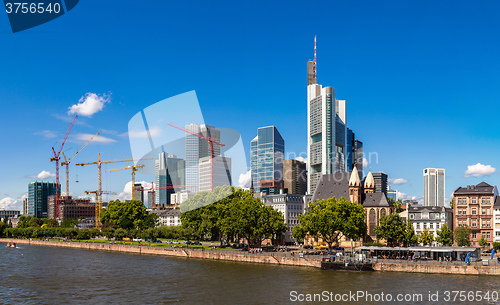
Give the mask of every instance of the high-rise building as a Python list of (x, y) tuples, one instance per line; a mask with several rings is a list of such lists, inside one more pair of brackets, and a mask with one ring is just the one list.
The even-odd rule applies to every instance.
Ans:
[(359, 178), (364, 176), (363, 169), (363, 143), (360, 141), (355, 139), (355, 133), (351, 129), (347, 128), (346, 152), (346, 168), (347, 172), (351, 172), (355, 164), (358, 171)]
[(22, 215), (24, 216), (28, 216), (28, 203), (29, 198), (28, 197), (24, 197), (26, 198), (23, 198), (23, 210)]
[(317, 83), (316, 74), (316, 60), (307, 62), (307, 82), (308, 136), (307, 140), (309, 161), (308, 166), (308, 193), (313, 194), (317, 184), (321, 176), (325, 174), (332, 174), (338, 172), (346, 172), (347, 168), (346, 151), (347, 147), (346, 104), (346, 100), (336, 100), (335, 95), (335, 89), (331, 87), (323, 87)]
[(260, 181), (272, 179), (277, 180), (283, 180), (283, 172), (284, 150), (285, 144), (281, 135), (275, 126), (264, 127), (258, 128), (258, 135), (251, 142), (251, 176), (253, 188), (258, 192), (260, 191)]
[(375, 192), (379, 192), (383, 193), (387, 195), (388, 178), (387, 174), (380, 172), (378, 173), (371, 174), (373, 175), (373, 177), (375, 185)]
[[(52, 195), (56, 195), (56, 182), (40, 182), (36, 181), (34, 182), (30, 182), (28, 186), (28, 194), (27, 215), (36, 217), (41, 218), (48, 218), (48, 197)], [(60, 192), (60, 183), (58, 186)]]
[[(211, 156), (211, 147), (209, 142), (194, 135), (186, 133), (185, 143), (186, 179), (186, 185), (189, 185), (188, 190), (195, 193), (199, 190), (199, 160), (204, 157)], [(210, 125), (201, 125), (193, 123), (185, 126), (185, 129), (194, 132), (207, 138), (213, 138), (213, 141), (220, 142), (220, 130)], [(213, 145), (214, 156), (220, 156), (221, 149), (219, 145)]]
[[(155, 161), (155, 187), (160, 188), (154, 191), (154, 201), (155, 207), (168, 205), (170, 204), (171, 194), (175, 193), (175, 188), (166, 188), (164, 187), (185, 185), (185, 160), (178, 158), (174, 155), (168, 155), (164, 152), (159, 154), (159, 159)], [(155, 208), (152, 205), (151, 208)]]
[(387, 198), (392, 198), (395, 202), (397, 199), (397, 191), (393, 189), (389, 186), (388, 190), (387, 191)]
[(424, 206), (445, 206), (445, 169), (430, 168), (426, 168), (423, 170), (424, 186)]
[[(230, 187), (232, 184), (231, 171), (231, 158), (218, 156), (212, 159), (211, 156), (200, 158), (199, 163), (199, 191), (211, 191), (212, 180), (213, 178), (213, 186), (214, 190), (217, 186), (229, 185)], [(213, 169), (213, 176), (212, 173), (212, 167)], [(213, 165), (210, 163), (213, 162)]]
[(260, 181), (260, 192), (267, 195), (274, 194), (283, 194), (284, 192), (284, 180), (266, 179)]
[(138, 200), (144, 203), (144, 196), (143, 191), (137, 189), (142, 189), (142, 184), (140, 183), (135, 183), (134, 186), (134, 190), (132, 191), (136, 194), (134, 194), (135, 200)]
[(307, 189), (307, 174), (306, 163), (295, 159), (291, 159), (289, 160), (285, 160), (283, 165), (284, 183), (284, 188), (287, 189), (288, 194), (306, 195)]

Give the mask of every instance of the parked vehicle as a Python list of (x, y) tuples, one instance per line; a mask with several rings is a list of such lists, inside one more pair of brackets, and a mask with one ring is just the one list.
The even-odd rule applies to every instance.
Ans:
[(197, 241), (193, 242), (192, 241), (192, 245), (202, 245), (201, 242)]

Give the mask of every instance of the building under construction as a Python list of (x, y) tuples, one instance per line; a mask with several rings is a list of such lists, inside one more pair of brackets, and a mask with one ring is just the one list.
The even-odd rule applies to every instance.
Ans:
[[(59, 201), (59, 207), (58, 220), (63, 221), (66, 219), (78, 219), (82, 218), (91, 219), (95, 219), (95, 204), (91, 203), (90, 199), (74, 199), (70, 196), (62, 196)], [(49, 196), (48, 205), (48, 213), (50, 219), (56, 219), (56, 203), (55, 196)]]

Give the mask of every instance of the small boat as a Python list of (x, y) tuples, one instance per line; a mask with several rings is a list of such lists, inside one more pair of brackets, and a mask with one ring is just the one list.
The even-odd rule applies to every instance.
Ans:
[(17, 243), (9, 243), (8, 242), (7, 247), (14, 248), (18, 248), (16, 244)]

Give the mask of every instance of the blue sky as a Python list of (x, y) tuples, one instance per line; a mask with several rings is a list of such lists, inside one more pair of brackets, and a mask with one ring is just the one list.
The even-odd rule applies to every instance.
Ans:
[[(19, 199), (27, 193), (27, 184), (43, 171), (55, 173), (55, 166), (50, 161), (52, 145), (58, 148), (71, 119), (68, 109), (88, 93), (109, 95), (109, 102), (91, 117), (79, 116), (64, 150), (70, 155), (84, 143), (74, 136), (97, 133), (112, 141), (91, 144), (75, 158), (75, 162), (93, 161), (98, 151), (107, 158), (131, 157), (127, 131), (128, 121), (139, 111), (158, 101), (195, 89), (206, 122), (215, 126), (237, 129), (240, 133), (248, 156), (249, 144), (260, 126), (275, 125), (284, 138), (286, 151), (298, 154), (306, 151), (306, 62), (313, 57), (313, 38), (318, 35), (318, 83), (336, 88), (336, 98), (347, 100), (347, 124), (364, 144), (365, 152), (378, 153), (378, 161), (370, 164), (372, 172), (382, 171), (404, 183), (392, 186), (407, 196), (421, 197), (423, 192), (422, 170), (426, 167), (446, 168), (446, 193), (448, 197), (456, 187), (485, 181), (493, 185), (500, 184), (497, 168), (500, 145), (497, 123), (500, 78), (499, 1), (277, 1), (228, 2), (186, 1), (81, 1), (69, 14), (35, 28), (12, 34), (6, 13), (0, 14), (1, 67), (0, 72), (0, 91), (2, 135), (0, 208), (21, 208)], [(95, 167), (71, 168), (71, 190), (76, 196), (97, 188)], [(104, 174), (103, 189), (121, 193), (131, 176), (128, 172)], [(491, 174), (483, 177), (463, 177), (468, 167), (478, 163), (489, 167), (475, 166), (474, 175)], [(138, 180), (153, 181), (152, 177), (139, 175)], [(127, 164), (111, 164), (105, 170)]]

